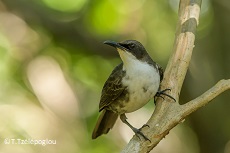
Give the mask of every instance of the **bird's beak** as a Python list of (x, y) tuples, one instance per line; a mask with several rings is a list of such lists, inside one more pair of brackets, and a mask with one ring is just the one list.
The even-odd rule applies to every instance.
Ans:
[(106, 44), (116, 48), (124, 51), (127, 50), (126, 48), (121, 45), (121, 44), (114, 41), (106, 40), (108, 41), (104, 41), (104, 44)]

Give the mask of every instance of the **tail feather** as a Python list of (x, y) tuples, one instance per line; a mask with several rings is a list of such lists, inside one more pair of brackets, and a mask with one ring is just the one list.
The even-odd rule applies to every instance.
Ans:
[(99, 117), (95, 127), (92, 135), (92, 139), (96, 139), (99, 136), (103, 134), (107, 134), (109, 131), (114, 125), (118, 117), (119, 116), (115, 113), (111, 111), (107, 110), (103, 110), (100, 116)]

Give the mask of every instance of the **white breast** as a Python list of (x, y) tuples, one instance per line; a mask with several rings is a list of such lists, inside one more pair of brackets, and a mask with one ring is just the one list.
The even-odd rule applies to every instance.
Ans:
[(154, 96), (158, 90), (160, 82), (160, 76), (158, 71), (159, 70), (154, 67), (149, 65), (148, 63), (137, 60), (136, 60), (129, 62), (130, 63), (128, 65), (124, 65), (124, 68), (126, 72), (126, 75), (122, 81), (124, 85), (128, 86), (129, 97), (129, 101), (125, 106), (123, 109), (126, 112), (132, 112), (144, 106), (150, 99), (154, 97)]

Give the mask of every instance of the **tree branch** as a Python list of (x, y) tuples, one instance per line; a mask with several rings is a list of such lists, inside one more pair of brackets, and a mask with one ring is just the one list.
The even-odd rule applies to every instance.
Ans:
[(201, 107), (204, 106), (209, 103), (213, 99), (225, 91), (230, 89), (230, 79), (226, 80), (220, 80), (217, 84), (207, 91), (200, 96), (181, 106), (181, 112), (180, 110), (181, 116), (181, 118), (184, 118)]
[(151, 117), (147, 123), (150, 126), (142, 128), (142, 132), (152, 141), (146, 141), (143, 139), (140, 140), (137, 136), (134, 136), (123, 150), (122, 153), (141, 153), (150, 152), (169, 132), (175, 126), (183, 121), (185, 117), (208, 103), (217, 96), (226, 90), (230, 89), (230, 80), (221, 80), (213, 87), (200, 96), (193, 100), (183, 105), (179, 105), (179, 97), (182, 85), (188, 68), (194, 46), (196, 28), (198, 24), (198, 20), (200, 12), (201, 0), (181, 0), (179, 8), (179, 18), (177, 26), (176, 35), (173, 49), (173, 53), (171, 56), (164, 74), (164, 78), (161, 84), (161, 89), (171, 88), (172, 90), (170, 94), (178, 101), (176, 102), (172, 102), (172, 99), (166, 98), (164, 100), (159, 98), (157, 101), (156, 107)]
[(176, 35), (173, 49), (173, 53), (171, 56), (164, 74), (164, 78), (161, 84), (162, 89), (168, 88), (172, 88), (171, 94), (177, 101), (176, 103), (167, 97), (163, 103), (163, 99), (158, 99), (156, 107), (151, 117), (147, 123), (150, 126), (142, 128), (142, 132), (149, 138), (150, 138), (151, 142), (143, 140), (141, 140), (135, 136), (134, 136), (123, 150), (122, 153), (126, 153), (130, 152), (135, 153), (143, 153), (151, 151), (169, 132), (170, 130), (182, 121), (185, 117), (209, 102), (214, 98), (226, 90), (230, 88), (230, 80), (222, 80), (218, 83), (212, 88), (203, 94), (199, 97), (181, 106), (178, 102), (181, 89), (191, 58), (192, 52), (194, 47), (195, 35), (196, 28), (199, 22), (198, 21), (200, 12), (201, 0), (181, 0), (179, 8), (179, 19), (177, 25)]

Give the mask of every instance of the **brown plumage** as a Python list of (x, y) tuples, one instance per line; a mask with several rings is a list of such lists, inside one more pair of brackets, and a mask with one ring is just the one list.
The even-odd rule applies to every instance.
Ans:
[(94, 129), (92, 136), (93, 140), (94, 139), (103, 134), (106, 134), (114, 125), (118, 117), (118, 114), (110, 110), (106, 109), (111, 103), (116, 103), (118, 100), (123, 98), (127, 94), (126, 87), (122, 86), (121, 82), (122, 78), (125, 74), (124, 70), (123, 72), (122, 70), (122, 66), (123, 64), (122, 63), (116, 67), (112, 72), (108, 79), (105, 83), (102, 90), (101, 99), (99, 105), (99, 111), (102, 111)]

